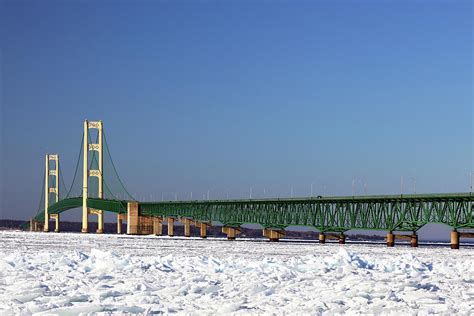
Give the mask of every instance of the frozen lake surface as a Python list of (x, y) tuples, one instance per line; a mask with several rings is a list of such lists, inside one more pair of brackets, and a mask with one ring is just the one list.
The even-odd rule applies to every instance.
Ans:
[(97, 312), (103, 314), (139, 313), (146, 314), (162, 313), (199, 314), (295, 314), (331, 315), (336, 313), (411, 314), (474, 314), (474, 249), (465, 248), (455, 251), (448, 248), (421, 247), (416, 249), (403, 246), (388, 248), (382, 245), (326, 244), (289, 242), (276, 243), (211, 239), (206, 240), (147, 236), (65, 234), (16, 232), (0, 232), (0, 315), (11, 315), (49, 314), (66, 315)]

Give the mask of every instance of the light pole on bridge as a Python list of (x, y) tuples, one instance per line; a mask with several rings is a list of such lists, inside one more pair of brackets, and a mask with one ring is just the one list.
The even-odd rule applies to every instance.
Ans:
[(473, 189), (473, 179), (474, 171), (471, 171), (470, 174), (470, 193), (472, 193)]
[(403, 195), (403, 177), (402, 175), (400, 181), (401, 195)]
[(311, 183), (310, 188), (311, 195), (309, 196), (313, 197), (314, 193), (314, 184), (319, 183), (320, 183), (322, 191), (323, 192), (319, 195), (324, 195), (325, 193), (324, 194), (326, 186), (327, 185), (322, 184), (321, 181), (317, 180), (319, 181), (315, 181)]
[(354, 178), (352, 181), (352, 196), (356, 195), (355, 194), (355, 184), (358, 183), (363, 184), (364, 188), (364, 194), (367, 195), (367, 183), (366, 181), (359, 178)]
[(414, 177), (410, 177), (409, 180), (413, 181), (413, 191), (415, 195), (416, 193), (416, 178)]

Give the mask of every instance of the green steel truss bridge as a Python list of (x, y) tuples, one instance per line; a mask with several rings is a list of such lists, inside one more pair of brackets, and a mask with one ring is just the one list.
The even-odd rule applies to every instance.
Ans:
[[(220, 200), (200, 200), (145, 202), (136, 201), (128, 192), (119, 177), (111, 156), (101, 121), (84, 121), (84, 130), (75, 171), (71, 185), (66, 189), (57, 154), (45, 156), (45, 179), (39, 206), (35, 216), (30, 222), (30, 228), (38, 231), (41, 224), (43, 230), (49, 231), (49, 219), (56, 219), (56, 230), (59, 230), (59, 214), (71, 209), (82, 208), (83, 232), (88, 232), (88, 217), (97, 214), (99, 226), (98, 233), (102, 232), (104, 211), (118, 214), (118, 219), (131, 221), (130, 214), (130, 205), (135, 205), (133, 216), (173, 220), (187, 220), (193, 223), (220, 224), (227, 228), (236, 229), (244, 224), (260, 224), (265, 230), (278, 232), (280, 237), (288, 226), (303, 226), (316, 228), (321, 234), (328, 233), (342, 234), (350, 230), (377, 230), (391, 232), (409, 232), (413, 234), (425, 225), (433, 223), (444, 224), (450, 227), (460, 240), (458, 230), (474, 229), (474, 197), (472, 193), (420, 194), (404, 195), (352, 196), (339, 197), (324, 196), (301, 198)], [(465, 233), (466, 238), (474, 234)], [(82, 165), (82, 178), (79, 173)]]

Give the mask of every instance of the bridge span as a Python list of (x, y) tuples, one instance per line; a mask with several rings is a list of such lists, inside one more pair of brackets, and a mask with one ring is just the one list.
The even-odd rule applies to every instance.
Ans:
[[(48, 154), (45, 160), (45, 179), (41, 202), (36, 214), (30, 221), (30, 230), (36, 231), (40, 230), (48, 231), (51, 218), (55, 221), (55, 231), (59, 233), (59, 221), (61, 213), (71, 209), (82, 208), (82, 232), (88, 233), (89, 215), (98, 215), (98, 233), (103, 233), (103, 211), (117, 213), (117, 232), (120, 234), (123, 221), (127, 222), (127, 234), (150, 234), (161, 235), (163, 222), (168, 225), (168, 235), (173, 236), (174, 232), (173, 228), (176, 221), (183, 223), (185, 236), (190, 237), (190, 226), (194, 225), (199, 228), (201, 237), (205, 239), (207, 228), (212, 225), (222, 225), (222, 230), (230, 241), (235, 239), (243, 224), (260, 224), (263, 228), (263, 236), (272, 241), (277, 241), (285, 235), (285, 229), (291, 226), (302, 226), (315, 228), (319, 233), (319, 242), (323, 243), (329, 238), (337, 239), (341, 243), (345, 243), (345, 232), (352, 230), (378, 230), (387, 232), (387, 246), (392, 247), (397, 239), (408, 239), (414, 248), (418, 245), (417, 231), (425, 225), (433, 223), (444, 224), (451, 227), (451, 247), (458, 250), (461, 237), (474, 238), (474, 233), (469, 230), (474, 229), (474, 197), (472, 192), (463, 193), (397, 195), (347, 196), (324, 196), (301, 198), (266, 199), (210, 200), (200, 200), (145, 202), (136, 201), (126, 190), (119, 178), (109, 152), (101, 121), (85, 121), (83, 138), (74, 178), (70, 187), (62, 197), (60, 185), (62, 176), (59, 166), (59, 156)], [(81, 156), (83, 161), (83, 173), (81, 190), (75, 193), (73, 189), (75, 185)], [(119, 194), (113, 190), (112, 182), (117, 182), (127, 199), (118, 198)], [(96, 142), (91, 141), (89, 129), (98, 129)], [(110, 165), (104, 166), (104, 146), (110, 160)], [(96, 187), (90, 190), (91, 177), (96, 180)], [(112, 176), (107, 176), (107, 170), (112, 170)], [(53, 160), (54, 167), (50, 167)]]

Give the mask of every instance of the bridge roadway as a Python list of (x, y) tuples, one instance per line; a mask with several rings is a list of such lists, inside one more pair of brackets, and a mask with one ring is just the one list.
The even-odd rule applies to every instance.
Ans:
[[(86, 199), (88, 207), (119, 214), (120, 220), (129, 220), (130, 205), (135, 205), (135, 216), (152, 219), (156, 218), (168, 220), (168, 225), (176, 220), (186, 223), (204, 223), (208, 226), (219, 221), (228, 231), (233, 229), (233, 238), (238, 232), (238, 227), (244, 224), (260, 224), (270, 239), (276, 240), (284, 234), (284, 229), (289, 226), (299, 226), (314, 227), (321, 233), (337, 233), (342, 235), (349, 230), (379, 230), (388, 231), (390, 235), (394, 231), (414, 233), (426, 224), (437, 223), (449, 225), (455, 233), (459, 229), (474, 229), (474, 196), (470, 193), (451, 194), (397, 195), (369, 196), (320, 197), (304, 198), (220, 200), (144, 202), (122, 201), (91, 198)], [(61, 200), (48, 208), (50, 214), (58, 214), (70, 209), (82, 207), (82, 197)], [(40, 213), (34, 220), (44, 221), (44, 214)], [(276, 233), (270, 236), (271, 231)]]

